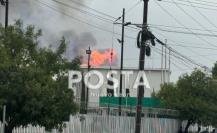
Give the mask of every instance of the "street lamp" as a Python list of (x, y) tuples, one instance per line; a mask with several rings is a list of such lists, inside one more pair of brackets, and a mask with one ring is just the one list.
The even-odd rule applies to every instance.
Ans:
[(90, 46), (88, 50), (86, 50), (86, 54), (88, 55), (88, 72), (91, 66), (90, 65), (90, 57), (92, 52), (90, 48)]
[[(86, 50), (86, 54), (88, 55), (88, 73), (90, 70), (90, 66), (91, 68), (90, 61), (91, 56), (92, 50), (91, 52), (90, 46), (88, 50)], [(86, 100), (86, 111), (88, 110), (88, 106), (89, 96), (89, 89), (87, 86)], [(86, 113), (87, 113), (88, 112), (86, 112)]]

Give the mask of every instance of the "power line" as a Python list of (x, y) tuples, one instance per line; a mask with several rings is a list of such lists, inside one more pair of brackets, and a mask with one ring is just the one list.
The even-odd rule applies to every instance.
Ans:
[(87, 15), (90, 15), (95, 17), (100, 20), (110, 22), (108, 23), (113, 23), (113, 20), (100, 16), (87, 11), (81, 9), (76, 7), (74, 7), (71, 5), (67, 4), (63, 2), (61, 2), (57, 0), (51, 0), (55, 2), (56, 2), (56, 3), (69, 8), (75, 10), (76, 10)]
[[(159, 27), (163, 28), (161, 27), (166, 28), (179, 29), (188, 29), (186, 27), (178, 26), (167, 25), (155, 24), (148, 24), (149, 27), (154, 28), (159, 28)], [(195, 28), (189, 28), (189, 29), (197, 31), (207, 31), (207, 30)], [(208, 31), (215, 32), (217, 32), (217, 30), (214, 30), (208, 29)]]
[(126, 14), (133, 10), (133, 9), (139, 5), (142, 1), (140, 0), (133, 5), (133, 6), (126, 10)]
[(207, 3), (216, 4), (217, 4), (217, 2), (214, 2), (202, 0), (198, 0), (198, 1)]
[[(208, 56), (206, 57), (212, 56), (216, 56), (217, 54), (204, 54), (199, 56)], [(198, 57), (196, 56), (190, 56), (193, 57)]]
[[(95, 24), (95, 25), (82, 20), (75, 17), (59, 10), (54, 7), (51, 6), (46, 3), (42, 2), (39, 0), (37, 0), (39, 3), (51, 9), (56, 12), (66, 16), (81, 23), (88, 25), (99, 30), (113, 34), (113, 31), (108, 30), (99, 26)], [(126, 39), (127, 38), (135, 40), (136, 38), (126, 35)], [(119, 33), (114, 32), (114, 34), (118, 35), (122, 35)]]
[(211, 50), (216, 51), (217, 49), (208, 47), (199, 47), (195, 46), (183, 45), (171, 43), (169, 43), (169, 45), (181, 47), (188, 48), (193, 48), (206, 50), (204, 49), (208, 50)]
[(196, 37), (206, 43), (215, 47), (217, 47), (217, 46), (211, 43), (205, 39), (202, 38), (196, 34), (182, 23), (168, 11), (162, 6), (157, 2), (154, 0), (155, 3), (166, 13), (172, 18), (179, 24), (184, 27), (190, 32), (196, 36), (194, 37)]
[(185, 59), (191, 63), (202, 68), (206, 67), (205, 66), (201, 64), (196, 62), (190, 58), (184, 55), (172, 48), (167, 46), (165, 46), (167, 49), (172, 50), (170, 51), (176, 54)]
[[(199, 5), (213, 7), (217, 7), (217, 3), (213, 2), (211, 2), (200, 0), (202, 1), (198, 0), (196, 1), (198, 2), (192, 1), (191, 3)], [(189, 0), (176, 0), (179, 1), (185, 2), (189, 3)], [(201, 2), (202, 2), (202, 3), (201, 4)]]
[(84, 7), (93, 11), (97, 13), (108, 17), (112, 19), (116, 19), (116, 17), (110, 15), (103, 12), (97, 10), (86, 5), (81, 3), (74, 0), (69, 0), (72, 2), (76, 4)]
[[(61, 2), (57, 0), (51, 0), (55, 2), (56, 2), (56, 3), (69, 8), (75, 10), (76, 10), (84, 14), (93, 16), (94, 17), (102, 21), (107, 22), (111, 24), (113, 24), (114, 20), (112, 20), (115, 18), (113, 17), (112, 16), (113, 19), (110, 19), (103, 17), (87, 11), (81, 9), (76, 7), (74, 7), (63, 2)], [(139, 30), (137, 29), (138, 30), (133, 30), (136, 28), (128, 27), (130, 28), (126, 28), (126, 29), (136, 32)], [(104, 15), (109, 16), (103, 13), (100, 14)], [(101, 12), (99, 11), (98, 11), (99, 13)], [(97, 11), (96, 9), (95, 11)], [(111, 18), (111, 16), (109, 17)]]
[[(170, 47), (166, 45), (162, 45), (165, 47), (170, 51), (171, 51), (171, 55), (176, 58), (182, 61), (184, 62), (182, 63), (187, 63), (184, 65), (187, 65), (189, 67), (188, 65), (191, 65), (189, 66), (193, 65), (197, 66), (201, 68), (205, 68), (205, 66), (203, 66), (203, 65), (196, 62), (190, 58), (182, 54), (171, 47)], [(160, 51), (162, 51), (160, 49), (156, 48), (157, 49)]]
[[(192, 65), (197, 66), (199, 65), (197, 65), (196, 64), (189, 62), (191, 61), (184, 59), (186, 58), (181, 57), (175, 53), (173, 52), (171, 52), (171, 55), (175, 58), (183, 62), (182, 63), (182, 64), (190, 68)], [(200, 67), (201, 66), (199, 66), (199, 67)]]
[(157, 42), (161, 44), (171, 52), (175, 53), (185, 59), (189, 61), (189, 62), (194, 64), (202, 68), (206, 69), (209, 67), (204, 66), (201, 64), (196, 62), (190, 58), (184, 55), (172, 48), (168, 46), (167, 45), (167, 44), (162, 43), (155, 35), (155, 40), (156, 38)]
[[(183, 45), (184, 44), (186, 46), (191, 47), (191, 46), (188, 46), (191, 45), (195, 45), (197, 46), (192, 46), (192, 47), (196, 47), (194, 48), (198, 47), (198, 45), (205, 45), (205, 44), (193, 42), (189, 42), (179, 41), (171, 39), (167, 39), (170, 41), (174, 43), (174, 44), (178, 44)], [(211, 50), (214, 49), (212, 50), (216, 50), (216, 47), (200, 47), (206, 49), (207, 48)], [(160, 35), (164, 37), (165, 38), (169, 38), (163, 34), (160, 33), (155, 31), (155, 33)], [(189, 45), (187, 45), (185, 44), (189, 44)]]
[(216, 28), (217, 28), (217, 27), (211, 20), (210, 21), (208, 17), (201, 12), (199, 11), (201, 10), (196, 9), (198, 8), (191, 3), (193, 2), (191, 2), (188, 0), (187, 0), (191, 5), (193, 9), (194, 9), (205, 19), (208, 23)]
[[(142, 2), (140, 1), (138, 1), (138, 2), (133, 5), (133, 6), (128, 9), (127, 8), (126, 14), (136, 7), (138, 5)], [(121, 19), (123, 17), (121, 16), (120, 16), (116, 18), (115, 17), (115, 21), (117, 21)]]
[[(213, 61), (209, 58), (205, 57), (194, 51), (182, 45), (181, 46), (186, 48), (188, 50), (192, 52), (190, 53), (193, 53), (198, 56), (200, 56), (200, 57), (210, 61)], [(171, 41), (175, 43), (176, 43), (176, 41), (168, 39), (166, 39)], [(166, 38), (168, 38), (164, 35), (161, 35)], [(210, 49), (212, 49), (211, 47)], [(190, 47), (191, 47), (191, 46), (190, 45)], [(198, 47), (197, 46), (197, 48), (198, 48)], [(200, 48), (201, 48), (201, 47), (200, 46)], [(204, 48), (204, 47), (203, 46), (203, 48)], [(217, 49), (216, 48), (216, 50), (217, 50)]]
[[(164, 0), (160, 2), (162, 2), (172, 4), (176, 3), (177, 4), (191, 7), (191, 5), (183, 3), (178, 2), (174, 2), (166, 0)], [(201, 6), (195, 6), (198, 8), (212, 11), (217, 11), (217, 9), (215, 8), (209, 8)]]
[[(191, 65), (192, 67), (192, 65), (201, 67), (203, 65), (198, 65), (198, 63), (195, 63), (195, 61), (192, 62), (188, 60), (190, 60), (188, 57), (188, 59), (185, 57), (179, 55), (181, 54), (178, 54), (174, 51), (172, 51), (171, 56), (183, 62), (181, 64), (186, 66), (186, 67), (190, 68)], [(139, 59), (132, 58), (128, 58), (124, 60), (134, 60), (139, 61)], [(160, 51), (158, 53), (162, 51), (158, 48), (156, 47), (154, 48), (153, 46), (152, 49), (153, 50), (155, 51), (156, 50)]]
[[(187, 50), (188, 50), (192, 53), (193, 53), (198, 57), (200, 57), (206, 60), (212, 61), (210, 58), (206, 57), (205, 58), (202, 54), (201, 56), (198, 52), (193, 51), (193, 50), (188, 48)], [(186, 50), (186, 47), (185, 48)], [(189, 57), (189, 56), (188, 55), (188, 57)]]
[[(187, 69), (184, 69), (180, 67), (180, 65), (175, 64), (177, 63), (174, 59), (173, 61), (170, 62), (174, 65), (174, 66), (182, 71), (190, 70), (194, 70), (194, 68), (187, 67)], [(178, 63), (180, 64), (181, 64), (183, 63)], [(175, 61), (176, 63), (174, 63)]]
[[(181, 11), (189, 17), (200, 26), (204, 29), (208, 31), (210, 33), (214, 36), (215, 36), (213, 33), (213, 32), (207, 30), (208, 29), (204, 26), (198, 21), (196, 21), (198, 20), (193, 17), (180, 6), (176, 4), (175, 4)], [(204, 56), (201, 56), (202, 57), (204, 58)], [(171, 0), (173, 1), (175, 0)], [(200, 35), (199, 33), (198, 35)], [(196, 53), (195, 51), (194, 53)], [(209, 36), (210, 38), (210, 35)], [(199, 54), (198, 55), (200, 56)], [(208, 59), (208, 58), (207, 57), (207, 59)]]
[[(166, 40), (171, 40), (169, 41), (173, 42), (173, 44), (169, 43), (167, 44), (170, 46), (175, 46), (173, 45), (183, 47), (187, 50), (191, 51), (191, 53), (193, 53), (198, 57), (205, 58), (203, 59), (208, 60), (214, 62), (212, 60), (214, 59), (212, 58), (205, 57), (205, 56), (198, 53), (190, 49), (191, 48), (195, 48), (193, 49), (197, 48), (202, 49), (217, 50), (217, 49), (212, 48), (208, 47), (203, 47), (193, 46), (179, 45), (177, 45), (177, 42), (173, 40), (169, 39)], [(163, 34), (160, 35), (164, 37), (167, 38), (164, 34)], [(205, 66), (201, 68), (208, 69), (206, 68), (209, 68)], [(187, 56), (190, 57), (194, 57), (192, 56)], [(184, 42), (184, 44), (186, 44), (186, 42)], [(183, 42), (181, 43), (182, 45)], [(178, 44), (180, 44), (179, 42)]]
[[(93, 25), (84, 21), (70, 15), (65, 13), (58, 10), (54, 7), (48, 5), (38, 0), (40, 3), (44, 5), (57, 12), (67, 16), (82, 23), (83, 23), (96, 28), (101, 30), (104, 31), (108, 32), (113, 33), (113, 32), (103, 28), (99, 27), (95, 25)], [(114, 33), (119, 35), (121, 34), (118, 33)], [(133, 38), (131, 39), (135, 39), (137, 38)]]
[[(196, 23), (200, 26), (205, 30), (213, 35), (215, 35), (210, 31), (196, 19), (192, 16), (179, 5), (175, 3), (176, 6), (186, 15), (190, 18)], [(174, 0), (171, 1), (176, 2)]]
[[(119, 18), (117, 17), (115, 17), (100, 11), (90, 7), (86, 5), (81, 3), (74, 0), (69, 0), (75, 4), (82, 6), (95, 12), (108, 17), (114, 20), (115, 19)], [(132, 8), (131, 6), (130, 8), (126, 10), (126, 14), (130, 12), (131, 11), (141, 3), (141, 1), (140, 0), (137, 2), (133, 5), (132, 4)]]
[[(116, 20), (118, 18), (118, 20), (122, 18), (121, 17), (115, 17), (100, 11), (92, 8), (86, 5), (79, 2), (77, 2), (73, 0), (70, 1), (78, 5), (82, 6), (95, 12), (104, 16), (106, 16), (112, 19), (111, 21), (114, 22), (114, 20)], [(136, 3), (126, 11), (126, 14), (132, 10), (138, 5), (142, 2), (140, 1), (139, 1)], [(125, 29), (127, 29), (135, 32), (138, 32), (138, 29), (134, 28), (136, 27), (126, 26), (129, 27)], [(132, 29), (136, 29), (137, 30), (132, 30)]]
[(156, 27), (155, 29), (166, 32), (178, 33), (179, 34), (193, 35), (201, 36), (212, 37), (217, 37), (217, 35), (216, 34), (212, 34), (200, 33), (196, 32), (192, 33), (192, 32), (181, 31), (175, 30), (171, 30), (159, 28)]
[[(187, 63), (185, 61), (183, 64), (183, 62), (178, 63), (181, 65), (176, 65), (176, 63), (174, 63), (175, 59), (178, 59), (173, 55), (172, 54), (173, 58), (172, 56), (173, 60), (171, 60), (171, 63), (176, 67), (183, 71), (184, 69), (179, 66), (182, 65), (183, 65), (187, 68), (191, 70), (193, 70), (191, 67), (184, 63)], [(153, 49), (154, 51), (155, 52), (159, 54), (160, 56), (161, 54), (161, 50), (160, 50), (156, 48), (157, 49)], [(180, 60), (179, 57), (178, 60)], [(158, 50), (160, 51), (157, 51)]]
[(184, 59), (190, 63), (200, 67), (203, 68), (205, 68), (205, 66), (199, 63), (198, 63), (190, 58), (182, 54), (173, 48), (168, 46), (166, 44), (162, 45), (165, 47), (173, 53), (174, 53), (179, 56), (175, 56), (178, 58), (184, 61), (183, 59)]

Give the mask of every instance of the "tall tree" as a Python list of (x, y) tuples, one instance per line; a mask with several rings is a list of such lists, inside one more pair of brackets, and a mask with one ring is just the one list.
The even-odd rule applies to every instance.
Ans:
[(74, 101), (73, 91), (67, 88), (67, 77), (65, 77), (66, 71), (70, 69), (79, 69), (80, 63), (79, 58), (72, 61), (65, 59), (63, 55), (66, 48), (66, 44), (64, 38), (60, 41), (60, 44), (56, 51), (48, 48), (40, 48), (38, 39), (41, 35), (41, 30), (36, 31), (33, 25), (25, 28), (20, 21), (17, 21), (15, 25), (8, 27), (5, 31), (4, 27), (0, 26), (0, 113), (1, 113), (3, 105), (7, 105), (6, 120), (7, 124), (6, 129), (6, 133), (12, 133), (13, 127), (24, 126), (29, 124), (36, 125), (40, 125), (46, 127), (46, 129), (59, 128), (64, 121), (68, 119), (70, 114), (74, 114), (77, 110), (77, 106)]
[(208, 77), (202, 72), (200, 70), (196, 70), (191, 73), (191, 75), (186, 74), (182, 76), (181, 76), (176, 84), (165, 84), (163, 85), (161, 90), (157, 95), (157, 97), (161, 99), (163, 102), (164, 106), (171, 109), (175, 109), (179, 111), (180, 111), (180, 119), (183, 120), (188, 120), (187, 124), (185, 128), (185, 133), (189, 132), (188, 131), (189, 126), (194, 123), (201, 123), (209, 125), (209, 124), (216, 125), (216, 120), (215, 120), (217, 116), (215, 112), (217, 112), (217, 105), (215, 101), (217, 100), (217, 86), (209, 83), (212, 81), (212, 78)]
[(212, 75), (214, 79), (217, 79), (217, 61), (214, 65), (214, 67), (212, 69)]

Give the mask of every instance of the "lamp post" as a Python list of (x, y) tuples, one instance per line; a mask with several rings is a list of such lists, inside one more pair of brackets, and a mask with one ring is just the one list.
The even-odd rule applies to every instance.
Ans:
[[(119, 111), (119, 116), (121, 116), (121, 109), (122, 99), (122, 95), (123, 83), (122, 81), (123, 77), (121, 73), (123, 69), (123, 63), (124, 49), (125, 35), (124, 37), (125, 33), (125, 26), (127, 26), (131, 24), (131, 22), (126, 22), (125, 24), (125, 8), (123, 8), (123, 12), (121, 17), (120, 17), (116, 20), (115, 20), (114, 24), (121, 24), (122, 26), (122, 33), (121, 40), (119, 39), (117, 39), (118, 41), (121, 45), (121, 57), (120, 72), (120, 79), (119, 83), (120, 81), (119, 92), (119, 104), (118, 108), (119, 106), (118, 113)], [(115, 21), (117, 21), (122, 18), (122, 23), (118, 23)]]
[[(92, 51), (91, 52), (90, 46), (88, 50), (86, 50), (86, 54), (88, 55), (88, 72), (89, 72), (91, 67), (90, 62), (91, 55)], [(87, 86), (86, 98), (86, 102), (85, 100), (86, 104), (86, 114), (88, 109), (89, 93), (89, 89)]]

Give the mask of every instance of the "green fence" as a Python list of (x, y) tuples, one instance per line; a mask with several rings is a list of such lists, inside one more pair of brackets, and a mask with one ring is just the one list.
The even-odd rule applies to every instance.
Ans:
[[(119, 105), (119, 97), (100, 97), (100, 107), (105, 107), (109, 105), (111, 107), (118, 107)], [(143, 98), (142, 106), (144, 107), (155, 108), (160, 108), (161, 106), (160, 100), (159, 100), (155, 98)], [(137, 103), (137, 98), (135, 97), (122, 97), (121, 104), (121, 106), (131, 107), (135, 107)]]

